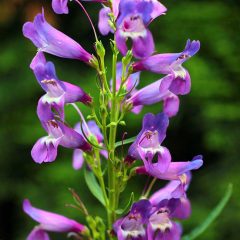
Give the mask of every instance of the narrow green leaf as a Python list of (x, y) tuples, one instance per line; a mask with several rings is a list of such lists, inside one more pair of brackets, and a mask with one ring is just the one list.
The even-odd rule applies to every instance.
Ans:
[(182, 240), (191, 240), (195, 239), (203, 233), (213, 222), (220, 214), (228, 202), (232, 194), (232, 184), (229, 184), (225, 194), (221, 200), (218, 204), (212, 211), (201, 225), (196, 228), (189, 234), (185, 236), (183, 236)]
[(124, 139), (126, 140), (120, 141), (115, 143), (115, 148), (119, 147), (120, 146), (128, 144), (134, 142), (136, 138), (136, 136), (128, 139)]
[(132, 192), (130, 196), (130, 198), (127, 204), (124, 208), (125, 209), (117, 209), (116, 212), (115, 210), (116, 214), (121, 215), (127, 212), (129, 208), (132, 204), (134, 201), (134, 193)]
[(85, 169), (84, 171), (84, 175), (86, 183), (89, 189), (94, 196), (100, 201), (103, 206), (105, 206), (105, 203), (103, 195), (100, 187), (93, 173), (92, 172)]

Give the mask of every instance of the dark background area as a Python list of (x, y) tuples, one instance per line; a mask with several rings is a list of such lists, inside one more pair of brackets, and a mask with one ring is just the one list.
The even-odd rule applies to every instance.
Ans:
[[(240, 5), (238, 0), (216, 1), (163, 0), (168, 9), (167, 15), (159, 18), (152, 23), (150, 27), (154, 35), (157, 52), (177, 52), (183, 49), (187, 39), (199, 39), (201, 43), (201, 51), (185, 65), (191, 74), (192, 82), (192, 90), (189, 95), (181, 97), (180, 113), (171, 120), (166, 140), (163, 145), (169, 148), (174, 160), (191, 160), (194, 155), (204, 154), (204, 167), (198, 171), (194, 172), (193, 180), (188, 195), (192, 201), (193, 209), (192, 217), (183, 224), (186, 233), (202, 222), (224, 193), (229, 182), (234, 183), (234, 194), (223, 213), (199, 239), (217, 240), (234, 239), (239, 239), (240, 205), (239, 175), (240, 167), (239, 151), (240, 135), (240, 83), (239, 76), (240, 53), (239, 49), (240, 39)], [(38, 165), (33, 162), (30, 155), (31, 148), (36, 140), (45, 134), (39, 122), (35, 113), (37, 101), (43, 93), (28, 66), (36, 51), (32, 44), (22, 36), (21, 30), (23, 23), (34, 18), (44, 5), (47, 20), (56, 27), (79, 42), (84, 48), (93, 53), (93, 34), (85, 15), (75, 3), (70, 2), (70, 15), (56, 15), (51, 11), (50, 1), (36, 0), (32, 1), (22, 0), (0, 0), (0, 147), (0, 240), (21, 240), (25, 238), (35, 224), (22, 210), (22, 202), (24, 198), (29, 198), (35, 206), (72, 217), (81, 222), (83, 218), (76, 210), (64, 207), (66, 203), (72, 203), (72, 198), (67, 187), (75, 188), (93, 214), (103, 214), (101, 207), (90, 194), (85, 185), (82, 171), (73, 171), (71, 162), (72, 150), (60, 149), (57, 160), (53, 164)], [(59, 58), (47, 55), (47, 59), (54, 61), (59, 78), (79, 85), (93, 96), (97, 95), (97, 90), (94, 71), (87, 67), (81, 62)], [(129, 137), (136, 135), (140, 129), (143, 113), (149, 112), (158, 113), (161, 109), (161, 103), (150, 107), (145, 107), (141, 115), (129, 114), (126, 120), (128, 126), (119, 130), (119, 140), (125, 130)], [(144, 177), (138, 177), (130, 183), (129, 191), (124, 195), (123, 202), (127, 201), (131, 189), (141, 192), (144, 184)], [(94, 22), (97, 23), (99, 4), (84, 3)], [(158, 79), (157, 75), (143, 73), (141, 77), (141, 86)], [(78, 116), (70, 106), (66, 108), (68, 119), (74, 125), (78, 120)], [(65, 239), (63, 235), (51, 234), (52, 239)], [(108, 37), (101, 37), (105, 45), (109, 49)], [(83, 107), (83, 111), (86, 115), (89, 111)]]

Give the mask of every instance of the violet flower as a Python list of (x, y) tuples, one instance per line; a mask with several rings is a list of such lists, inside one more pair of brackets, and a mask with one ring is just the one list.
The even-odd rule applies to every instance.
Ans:
[(25, 199), (23, 203), (23, 208), (24, 212), (37, 222), (39, 223), (39, 225), (33, 229), (33, 230), (29, 235), (26, 240), (48, 240), (50, 239), (47, 233), (47, 231), (54, 232), (69, 232), (82, 233), (86, 231), (87, 229), (85, 226), (79, 223), (74, 220), (64, 217), (64, 216), (39, 209), (32, 206), (29, 200)]
[(169, 200), (165, 199), (161, 201), (158, 205), (153, 208), (154, 209), (152, 213), (149, 218), (149, 222), (147, 228), (148, 240), (180, 240), (181, 238), (182, 229), (180, 225), (176, 223), (172, 220), (175, 216), (174, 215), (175, 210), (178, 208), (179, 204), (179, 199), (175, 199), (173, 198)]
[(127, 99), (126, 103), (129, 104), (133, 107), (148, 105), (151, 105), (158, 102), (163, 101), (163, 112), (169, 116), (167, 117), (172, 117), (176, 115), (179, 109), (179, 97), (167, 89), (166, 90), (164, 89), (160, 90), (159, 87), (163, 81), (170, 81), (173, 77), (173, 75), (168, 75), (163, 78), (151, 84), (150, 84), (143, 88), (133, 93), (130, 98)]
[[(39, 101), (39, 105), (43, 104), (47, 104), (52, 107), (58, 112), (62, 119), (64, 118), (64, 105), (67, 103), (81, 102), (87, 105), (92, 102), (92, 98), (87, 94), (79, 87), (74, 85), (67, 82), (62, 81), (57, 78), (54, 65), (52, 62), (47, 62), (42, 52), (38, 52), (32, 62), (30, 66), (34, 73), (40, 85), (46, 93)], [(38, 106), (38, 109), (43, 108), (43, 106)], [(42, 114), (38, 114), (39, 116), (43, 116)]]
[(75, 41), (63, 33), (51, 26), (45, 19), (44, 15), (44, 11), (42, 11), (42, 14), (38, 14), (35, 18), (33, 22), (28, 22), (23, 25), (23, 33), (26, 38), (29, 38), (38, 49), (38, 51), (46, 52), (56, 56), (66, 58), (75, 59), (83, 61), (87, 63), (92, 59), (92, 55), (85, 50)]
[(161, 161), (157, 160), (159, 161), (157, 163), (153, 163), (149, 161), (145, 161), (143, 166), (137, 168), (136, 171), (139, 174), (145, 174), (150, 175), (159, 179), (168, 180), (180, 180), (183, 184), (186, 183), (186, 179), (187, 177), (186, 173), (192, 170), (195, 170), (200, 168), (203, 164), (202, 156), (195, 156), (192, 161), (182, 162), (171, 162), (168, 167), (166, 171), (164, 172), (161, 171)]
[(128, 155), (125, 161), (132, 161), (136, 159), (142, 159), (147, 169), (150, 164), (151, 167), (155, 154), (157, 154), (158, 160), (157, 166), (159, 171), (163, 173), (167, 170), (171, 161), (171, 156), (168, 149), (160, 145), (165, 138), (167, 129), (169, 122), (169, 120), (166, 114), (162, 113), (157, 114), (156, 116), (150, 113), (149, 113), (144, 116), (142, 129), (134, 142), (130, 147), (128, 151)]
[(175, 94), (179, 95), (183, 95), (189, 93), (191, 86), (191, 81), (190, 76), (187, 70), (181, 66), (182, 64), (198, 52), (200, 48), (200, 41), (192, 41), (188, 40), (184, 50), (182, 52), (178, 53), (160, 54), (154, 55), (133, 64), (133, 69), (136, 71), (143, 71), (145, 70), (163, 74), (173, 74), (175, 78), (171, 79), (166, 79), (166, 81), (162, 83), (165, 89), (167, 86), (169, 90)]
[[(103, 145), (103, 136), (100, 130), (95, 121), (91, 120), (86, 123), (88, 125), (83, 124), (83, 130), (86, 136), (88, 137), (91, 135), (93, 135), (96, 139), (97, 140), (99, 145)], [(80, 149), (75, 149), (73, 153), (73, 167), (76, 171), (77, 170), (81, 169), (84, 162), (84, 157), (83, 153), (85, 153)], [(82, 135), (82, 131), (80, 123), (76, 124), (76, 125), (74, 129), (80, 134)], [(108, 158), (108, 154), (106, 150), (100, 150), (100, 154), (105, 158), (107, 159)]]
[(48, 135), (39, 139), (35, 144), (32, 149), (31, 154), (33, 159), (36, 163), (51, 162), (55, 160), (57, 156), (57, 150), (59, 145), (60, 145), (67, 148), (76, 149), (80, 149), (84, 151), (88, 151), (92, 149), (91, 148), (90, 144), (86, 141), (82, 135), (78, 133), (74, 130), (67, 126), (63, 123), (62, 122), (52, 119), (45, 122), (42, 122), (42, 124), (48, 134)]
[(140, 200), (132, 205), (130, 212), (125, 216), (119, 219), (115, 222), (113, 227), (117, 235), (117, 238), (120, 240), (136, 239), (141, 240), (148, 240), (145, 227), (148, 222), (148, 218), (151, 210), (151, 205), (149, 201), (147, 200)]
[(136, 58), (142, 58), (150, 56), (154, 51), (154, 41), (151, 33), (148, 29), (148, 26), (151, 21), (160, 15), (166, 13), (166, 8), (160, 3), (156, 0), (152, 1), (144, 0), (134, 1), (136, 0), (121, 0), (119, 6), (119, 11), (116, 23), (116, 30), (115, 37), (118, 48), (123, 55), (127, 54), (128, 49), (126, 44), (126, 40), (131, 37), (133, 44), (132, 48), (133, 54)]

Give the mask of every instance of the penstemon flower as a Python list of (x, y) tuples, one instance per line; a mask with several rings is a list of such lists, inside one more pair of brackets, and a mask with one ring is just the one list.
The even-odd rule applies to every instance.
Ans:
[[(45, 93), (38, 101), (37, 114), (41, 124), (47, 134), (36, 142), (31, 152), (34, 161), (41, 164), (54, 162), (57, 158), (58, 146), (73, 149), (73, 158), (72, 165), (75, 170), (84, 170), (84, 177), (89, 190), (105, 209), (107, 216), (96, 216), (91, 207), (87, 207), (75, 191), (71, 190), (75, 204), (68, 205), (84, 213), (85, 221), (84, 225), (60, 215), (35, 208), (25, 199), (23, 206), (24, 212), (39, 223), (28, 236), (27, 240), (50, 240), (49, 232), (65, 232), (74, 239), (95, 240), (181, 240), (184, 231), (180, 221), (190, 217), (191, 211), (191, 203), (187, 192), (192, 176), (192, 171), (200, 168), (203, 164), (203, 158), (200, 154), (189, 161), (180, 162), (172, 161), (171, 153), (164, 143), (171, 118), (177, 115), (180, 107), (179, 95), (187, 95), (191, 89), (191, 80), (189, 72), (182, 66), (184, 62), (196, 54), (200, 48), (200, 42), (188, 40), (185, 49), (179, 53), (155, 54), (155, 45), (152, 34), (149, 29), (149, 24), (158, 17), (166, 13), (167, 9), (157, 0), (88, 0), (84, 2), (97, 2), (101, 7), (99, 14), (98, 29), (103, 36), (113, 32), (113, 38), (110, 42), (112, 54), (111, 70), (105, 65), (106, 50), (99, 38), (90, 16), (80, 0), (72, 0), (80, 6), (87, 17), (93, 30), (96, 41), (94, 55), (90, 54), (78, 43), (53, 27), (45, 20), (44, 13), (37, 15), (33, 21), (25, 23), (23, 27), (23, 33), (25, 37), (31, 40), (38, 50), (30, 65), (32, 71)], [(46, 60), (45, 52), (63, 58), (77, 59), (86, 63), (96, 71), (98, 92), (98, 96), (92, 96), (84, 91), (81, 87), (59, 79), (56, 73), (54, 63)], [(121, 128), (127, 126), (126, 115), (130, 113), (140, 114), (142, 107), (154, 104), (159, 104), (159, 113), (148, 113), (143, 116), (142, 128), (137, 136), (129, 139), (125, 139), (126, 131)], [(127, 189), (128, 181), (138, 174), (152, 180), (146, 183), (142, 193), (133, 192), (126, 206), (122, 206), (122, 193)], [(68, 0), (52, 0), (52, 8), (56, 14), (69, 14)], [(67, 122), (65, 107), (70, 104), (76, 110), (80, 118), (72, 123)], [(144, 79), (140, 77), (142, 70), (163, 75), (146, 86)], [(152, 193), (155, 181), (169, 181), (164, 187)], [(83, 116), (81, 109), (84, 104), (89, 116)], [(118, 131), (123, 137), (117, 141)], [(126, 152), (124, 149), (125, 145), (131, 143)], [(128, 38), (132, 43), (130, 48), (127, 44)], [(119, 146), (123, 147), (118, 151)]]
[(37, 222), (40, 224), (34, 228), (27, 238), (27, 240), (46, 240), (50, 239), (47, 233), (48, 231), (53, 232), (71, 232), (82, 233), (86, 231), (87, 229), (85, 226), (79, 223), (74, 220), (67, 218), (61, 215), (49, 212), (39, 209), (36, 208), (32, 206), (29, 200), (25, 199), (23, 203), (23, 208), (24, 212)]
[(82, 48), (82, 46), (72, 39), (63, 33), (59, 31), (50, 25), (45, 19), (44, 15), (44, 11), (42, 11), (42, 14), (38, 14), (35, 18), (33, 22), (28, 22), (24, 24), (23, 29), (23, 33), (26, 38), (29, 38), (38, 49), (38, 51), (46, 52), (59, 57), (66, 58), (75, 59), (83, 61), (89, 63), (92, 58), (92, 55)]
[(179, 109), (179, 97), (167, 89), (160, 89), (159, 87), (162, 83), (163, 82), (167, 81), (171, 81), (173, 77), (173, 75), (168, 75), (163, 78), (153, 83), (148, 85), (141, 89), (133, 92), (131, 96), (127, 99), (126, 103), (133, 107), (133, 108), (140, 107), (141, 107), (145, 105), (151, 105), (162, 101), (163, 103), (163, 111), (168, 117), (172, 117), (176, 115)]
[[(41, 111), (41, 109), (45, 108), (54, 108), (58, 113), (64, 120), (64, 104), (70, 103), (81, 102), (85, 104), (89, 104), (92, 102), (92, 98), (87, 94), (79, 87), (74, 85), (67, 82), (62, 81), (57, 78), (54, 65), (52, 62), (47, 62), (43, 53), (39, 51), (32, 62), (30, 66), (34, 73), (36, 78), (40, 85), (46, 93), (39, 101), (38, 106), (38, 115), (40, 120), (44, 120), (46, 111)], [(40, 106), (44, 104), (46, 106)]]
[(63, 123), (54, 119), (51, 119), (45, 122), (42, 122), (42, 125), (48, 134), (47, 136), (41, 138), (37, 141), (33, 147), (31, 152), (33, 160), (37, 163), (50, 162), (54, 161), (56, 159), (58, 146), (60, 145), (67, 148), (76, 149), (80, 149), (84, 151), (88, 151), (91, 150), (91, 147), (81, 134), (78, 133)]
[(151, 210), (151, 205), (149, 201), (147, 200), (140, 200), (140, 201), (133, 204), (129, 213), (124, 217), (118, 220), (114, 223), (114, 229), (117, 234), (117, 236), (119, 240), (132, 239), (138, 239), (147, 240), (147, 233), (145, 227), (145, 226), (148, 222), (149, 215)]
[(121, 53), (125, 55), (128, 49), (126, 43), (127, 38), (131, 38), (133, 43), (132, 49), (133, 51), (133, 55), (137, 58), (142, 58), (150, 56), (154, 51), (155, 47), (153, 38), (151, 33), (147, 28), (150, 22), (160, 15), (166, 13), (166, 8), (157, 1), (139, 0), (141, 1), (127, 0), (121, 0), (119, 6), (119, 12), (116, 23), (116, 31), (115, 36), (117, 45)]
[(179, 53), (159, 54), (151, 56), (138, 62), (134, 63), (133, 68), (136, 71), (142, 71), (147, 70), (155, 73), (168, 74), (173, 74), (175, 78), (169, 79), (165, 79), (168, 80), (161, 83), (160, 88), (166, 89), (167, 88), (175, 94), (179, 94), (184, 95), (190, 92), (191, 82), (190, 76), (187, 70), (182, 67), (182, 62), (183, 63), (194, 55), (199, 51), (200, 47), (200, 41), (194, 41), (188, 40), (184, 50)]

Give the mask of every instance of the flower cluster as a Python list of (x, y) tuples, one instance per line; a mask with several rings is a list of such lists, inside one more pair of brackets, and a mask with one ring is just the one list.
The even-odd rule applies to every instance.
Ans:
[[(110, 41), (112, 52), (112, 74), (111, 79), (107, 79), (105, 63), (105, 49), (98, 37), (90, 17), (80, 0), (74, 0), (86, 13), (95, 34), (96, 40), (95, 47), (96, 53), (91, 54), (73, 39), (56, 29), (47, 22), (44, 16), (44, 10), (35, 17), (34, 21), (25, 23), (23, 27), (23, 33), (37, 48), (37, 53), (29, 65), (45, 94), (38, 100), (37, 113), (39, 120), (47, 135), (37, 140), (31, 151), (33, 160), (37, 163), (44, 163), (53, 162), (57, 157), (58, 146), (73, 149), (73, 168), (78, 171), (85, 164), (93, 182), (87, 182), (89, 189), (98, 200), (104, 205), (107, 214), (108, 230), (106, 232), (104, 221), (100, 221), (105, 227), (99, 229), (97, 219), (91, 218), (83, 203), (77, 196), (79, 206), (85, 211), (87, 224), (85, 226), (75, 221), (54, 213), (47, 212), (33, 207), (28, 200), (24, 201), (23, 207), (25, 212), (39, 224), (30, 234), (27, 239), (32, 240), (49, 240), (48, 231), (73, 233), (73, 237), (77, 239), (95, 239), (144, 240), (176, 240), (181, 239), (182, 229), (181, 224), (175, 221), (188, 218), (191, 211), (191, 205), (186, 195), (191, 178), (191, 171), (200, 168), (203, 163), (202, 156), (196, 156), (190, 161), (180, 162), (172, 161), (171, 153), (163, 144), (169, 124), (169, 119), (178, 113), (180, 104), (179, 95), (187, 95), (191, 89), (191, 79), (188, 70), (182, 66), (184, 62), (196, 54), (200, 48), (200, 42), (188, 40), (184, 49), (178, 53), (159, 54), (155, 52), (155, 45), (153, 36), (149, 29), (150, 22), (167, 13), (167, 8), (157, 0), (86, 0), (86, 2), (97, 2), (100, 6), (98, 28), (101, 35), (113, 34), (114, 38)], [(54, 64), (45, 59), (45, 53), (59, 57), (79, 60), (96, 70), (99, 80), (99, 107), (94, 104), (93, 98), (80, 87), (61, 80), (57, 77)], [(157, 114), (149, 113), (144, 116), (141, 130), (132, 143), (125, 157), (117, 156), (116, 136), (119, 125), (125, 125), (124, 118), (127, 113), (139, 114), (144, 106), (162, 102), (162, 112)], [(154, 180), (147, 186), (140, 198), (133, 203), (128, 213), (117, 219), (120, 195), (126, 189), (128, 180), (138, 174), (147, 175)], [(65, 120), (65, 108), (66, 104), (71, 104), (79, 114), (81, 122), (72, 127)], [(142, 71), (147, 71), (163, 75), (150, 84), (139, 89), (140, 76)], [(69, 0), (52, 0), (52, 8), (56, 14), (69, 14)], [(166, 186), (149, 196), (154, 182), (161, 180), (170, 181)], [(81, 104), (87, 105), (91, 113), (88, 118), (92, 119), (87, 122), (81, 112)], [(122, 140), (122, 147), (129, 142)], [(130, 47), (126, 42), (131, 39)], [(123, 57), (118, 61), (120, 52)], [(103, 167), (108, 173), (106, 177)], [(108, 186), (104, 185), (107, 180)], [(107, 160), (102, 161), (102, 157)]]
[(118, 237), (118, 239), (122, 240), (127, 239), (143, 239), (150, 240), (154, 239), (159, 240), (163, 239), (176, 240), (181, 239), (182, 229), (181, 225), (173, 220), (178, 219), (180, 220), (188, 218), (191, 212), (191, 207), (190, 202), (187, 197), (185, 191), (187, 190), (191, 177), (189, 172), (186, 179), (187, 183), (184, 187), (179, 181), (173, 180), (171, 181), (163, 188), (154, 193), (149, 199), (142, 199), (132, 205), (131, 209), (128, 214), (115, 222), (114, 227)]

